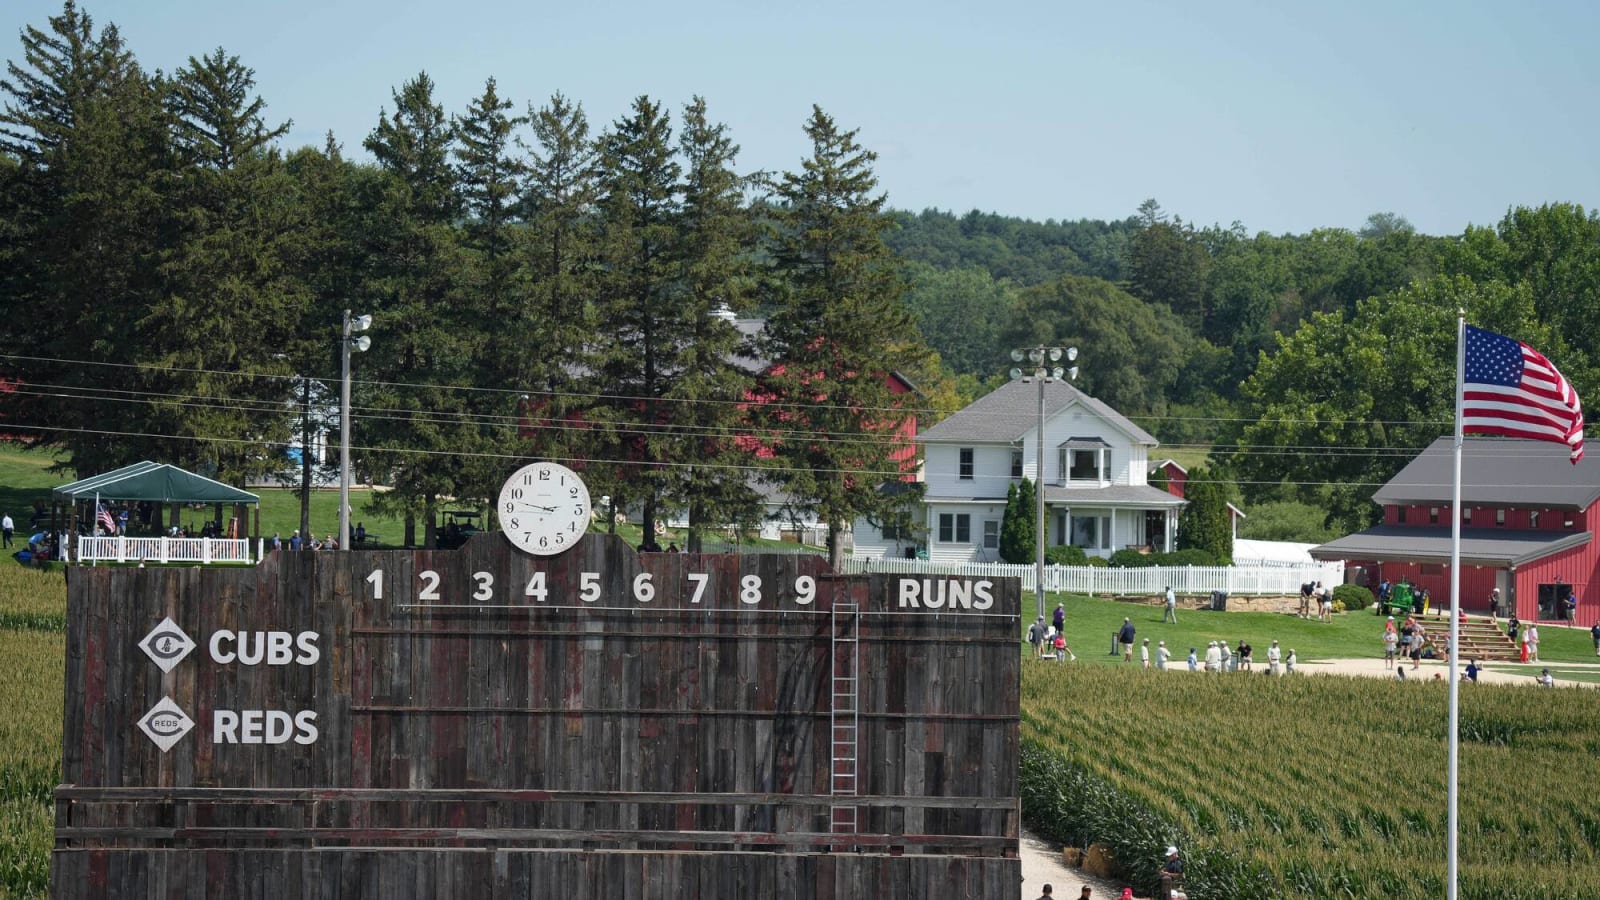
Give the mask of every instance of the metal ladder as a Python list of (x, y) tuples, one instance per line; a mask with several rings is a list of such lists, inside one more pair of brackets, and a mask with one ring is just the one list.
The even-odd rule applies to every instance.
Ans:
[(859, 830), (858, 807), (840, 800), (858, 795), (859, 662), (860, 612), (858, 602), (841, 600), (835, 602), (831, 611), (831, 678), (830, 735), (831, 747), (830, 792), (834, 799), (830, 809), (830, 834), (856, 834)]

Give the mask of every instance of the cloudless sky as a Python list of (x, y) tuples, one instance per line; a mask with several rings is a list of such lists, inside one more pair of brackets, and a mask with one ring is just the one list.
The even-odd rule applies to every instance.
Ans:
[[(676, 110), (697, 93), (742, 147), (741, 169), (792, 170), (810, 150), (801, 129), (815, 102), (880, 155), (875, 170), (893, 208), (991, 211), (1034, 219), (1125, 218), (1151, 196), (1169, 212), (1203, 225), (1241, 222), (1249, 231), (1302, 232), (1319, 227), (1359, 228), (1371, 212), (1396, 211), (1426, 233), (1457, 234), (1468, 224), (1493, 225), (1512, 206), (1565, 201), (1595, 206), (1600, 187), (1600, 132), (1593, 93), (1600, 84), (1600, 4), (1543, 0), (1519, 3), (1353, 0), (1334, 3), (1143, 0), (1116, 2), (709, 2), (509, 2), (502, 0), (219, 2), (215, 0), (84, 0), (97, 26), (114, 22), (143, 66), (169, 72), (220, 46), (254, 69), (270, 123), (294, 120), (288, 144), (319, 144), (330, 129), (353, 157), (402, 82), (426, 70), (447, 112), (462, 113), (490, 75), (521, 110), (558, 91), (583, 104), (596, 131), (624, 115), (633, 97), (644, 93)], [(24, 26), (46, 27), (60, 2), (11, 0), (0, 11), (0, 57), (20, 62)]]

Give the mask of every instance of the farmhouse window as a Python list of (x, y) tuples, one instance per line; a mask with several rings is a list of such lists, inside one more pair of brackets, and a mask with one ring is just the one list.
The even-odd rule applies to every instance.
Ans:
[(943, 543), (970, 543), (971, 539), (970, 520), (970, 514), (961, 514), (941, 513), (939, 520), (939, 540)]
[(998, 548), (1001, 522), (998, 520), (985, 520), (983, 523), (983, 547), (988, 550), (994, 550)]
[(962, 480), (972, 480), (974, 476), (974, 448), (960, 448), (959, 453), (959, 478)]
[(1011, 478), (1015, 479), (1019, 479), (1023, 477), (1023, 455), (1021, 450), (1013, 450), (1011, 454)]

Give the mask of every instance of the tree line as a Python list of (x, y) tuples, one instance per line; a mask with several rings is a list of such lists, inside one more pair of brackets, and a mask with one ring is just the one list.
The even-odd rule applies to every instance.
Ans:
[(886, 503), (878, 484), (902, 474), (894, 436), (918, 400), (891, 391), (888, 373), (937, 382), (938, 364), (918, 339), (903, 301), (904, 277), (882, 237), (891, 224), (873, 172), (874, 154), (818, 107), (802, 126), (808, 151), (790, 173), (741, 172), (735, 140), (698, 96), (675, 112), (644, 95), (612, 123), (593, 127), (582, 105), (556, 92), (543, 104), (513, 102), (492, 77), (464, 111), (445, 111), (426, 72), (403, 82), (361, 143), (373, 162), (353, 162), (330, 133), (323, 146), (278, 149), (289, 123), (272, 121), (248, 66), (219, 47), (167, 74), (145, 71), (113, 25), (100, 27), (70, 0), (46, 24), (28, 28), (0, 86), (0, 291), (7, 299), (6, 428), (56, 446), (62, 466), (87, 475), (148, 457), (185, 465), (236, 483), (283, 470), (290, 436), (312, 430), (312, 403), (337, 376), (343, 312), (372, 315), (371, 348), (354, 359), (357, 466), (393, 487), (371, 502), (407, 519), (406, 541), (432, 543), (435, 514), (444, 502), (486, 503), (518, 458), (570, 460), (615, 507), (642, 510), (646, 532), (671, 510), (688, 513), (692, 545), (704, 529), (759, 518), (764, 480), (837, 533)]
[(1360, 230), (1318, 229), (1303, 235), (1249, 234), (1242, 225), (1198, 227), (1166, 212), (1151, 199), (1126, 221), (1030, 222), (974, 213), (959, 217), (935, 210), (900, 215), (889, 243), (908, 260), (911, 312), (965, 394), (977, 394), (1004, 377), (1010, 348), (1044, 343), (1077, 345), (1083, 353), (1078, 384), (1126, 414), (1166, 443), (1211, 447), (1209, 476), (1226, 486), (1227, 497), (1257, 504), (1289, 503), (1315, 510), (1319, 527), (1263, 536), (1311, 538), (1366, 527), (1380, 514), (1369, 497), (1419, 450), (1452, 430), (1456, 309), (1464, 309), (1471, 323), (1529, 342), (1554, 360), (1582, 396), (1600, 397), (1600, 215), (1572, 202), (1513, 208), (1494, 226), (1470, 226), (1459, 235), (1425, 236), (1393, 212), (1374, 214)]

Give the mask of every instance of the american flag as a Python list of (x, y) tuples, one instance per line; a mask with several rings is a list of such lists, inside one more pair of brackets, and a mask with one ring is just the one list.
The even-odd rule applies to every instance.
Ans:
[(117, 523), (116, 520), (107, 509), (104, 504), (98, 504), (97, 509), (97, 518), (100, 524), (104, 526), (108, 534), (114, 535), (118, 533)]
[(1568, 381), (1545, 356), (1520, 341), (1466, 325), (1463, 401), (1463, 434), (1487, 434), (1555, 442), (1569, 446), (1571, 462), (1575, 464), (1584, 454), (1582, 409), (1580, 399)]

